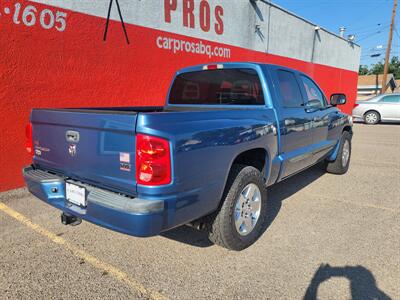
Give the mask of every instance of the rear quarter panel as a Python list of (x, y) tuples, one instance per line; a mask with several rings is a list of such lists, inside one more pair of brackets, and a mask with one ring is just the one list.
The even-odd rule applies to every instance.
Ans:
[[(173, 180), (170, 185), (159, 187), (147, 187), (138, 185), (137, 190), (139, 197), (152, 198), (162, 194), (167, 200), (168, 208), (171, 214), (177, 214), (168, 219), (174, 220), (173, 226), (182, 224), (207, 214), (217, 209), (224, 190), (225, 185), (232, 163), (237, 156), (245, 151), (257, 148), (264, 148), (268, 154), (267, 162), (277, 155), (277, 139), (273, 129), (276, 125), (274, 111), (263, 106), (258, 108), (223, 110), (212, 110), (192, 112), (176, 112), (140, 114), (137, 123), (137, 132), (167, 138), (171, 142), (172, 152)], [(267, 163), (266, 172), (266, 176), (268, 176), (271, 166)]]

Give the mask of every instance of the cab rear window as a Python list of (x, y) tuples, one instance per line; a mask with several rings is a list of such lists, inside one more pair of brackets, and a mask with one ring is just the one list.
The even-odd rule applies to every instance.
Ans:
[(256, 71), (252, 69), (242, 68), (236, 69), (219, 69), (184, 73), (177, 76), (172, 86), (169, 98), (169, 104), (190, 104), (213, 105), (264, 105), (264, 97), (259, 77)]

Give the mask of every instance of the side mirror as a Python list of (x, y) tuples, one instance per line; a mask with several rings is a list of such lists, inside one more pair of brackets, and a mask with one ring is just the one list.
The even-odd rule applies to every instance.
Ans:
[(321, 102), (317, 99), (313, 99), (306, 102), (305, 108), (307, 112), (314, 112), (322, 108), (322, 106)]
[(330, 104), (333, 106), (342, 105), (346, 103), (346, 95), (344, 94), (332, 94), (330, 98)]

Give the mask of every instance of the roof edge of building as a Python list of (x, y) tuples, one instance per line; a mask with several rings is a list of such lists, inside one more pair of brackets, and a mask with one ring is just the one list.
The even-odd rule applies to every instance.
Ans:
[[(327, 29), (304, 18), (280, 6), (279, 5), (267, 0), (258, 0), (264, 3), (268, 4), (285, 12), (309, 24), (315, 26), (319, 26), (321, 30), (325, 31), (325, 32), (334, 36), (342, 40), (352, 44), (357, 47), (361, 48), (361, 46), (355, 42), (352, 42), (341, 36)], [(249, 0), (252, 1), (258, 1), (256, 0)]]

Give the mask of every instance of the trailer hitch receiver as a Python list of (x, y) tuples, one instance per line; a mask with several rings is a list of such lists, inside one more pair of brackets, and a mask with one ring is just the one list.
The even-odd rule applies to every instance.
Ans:
[(82, 221), (83, 220), (77, 217), (63, 212), (61, 215), (61, 220), (62, 224), (67, 225), (76, 226), (80, 224), (81, 224)]

